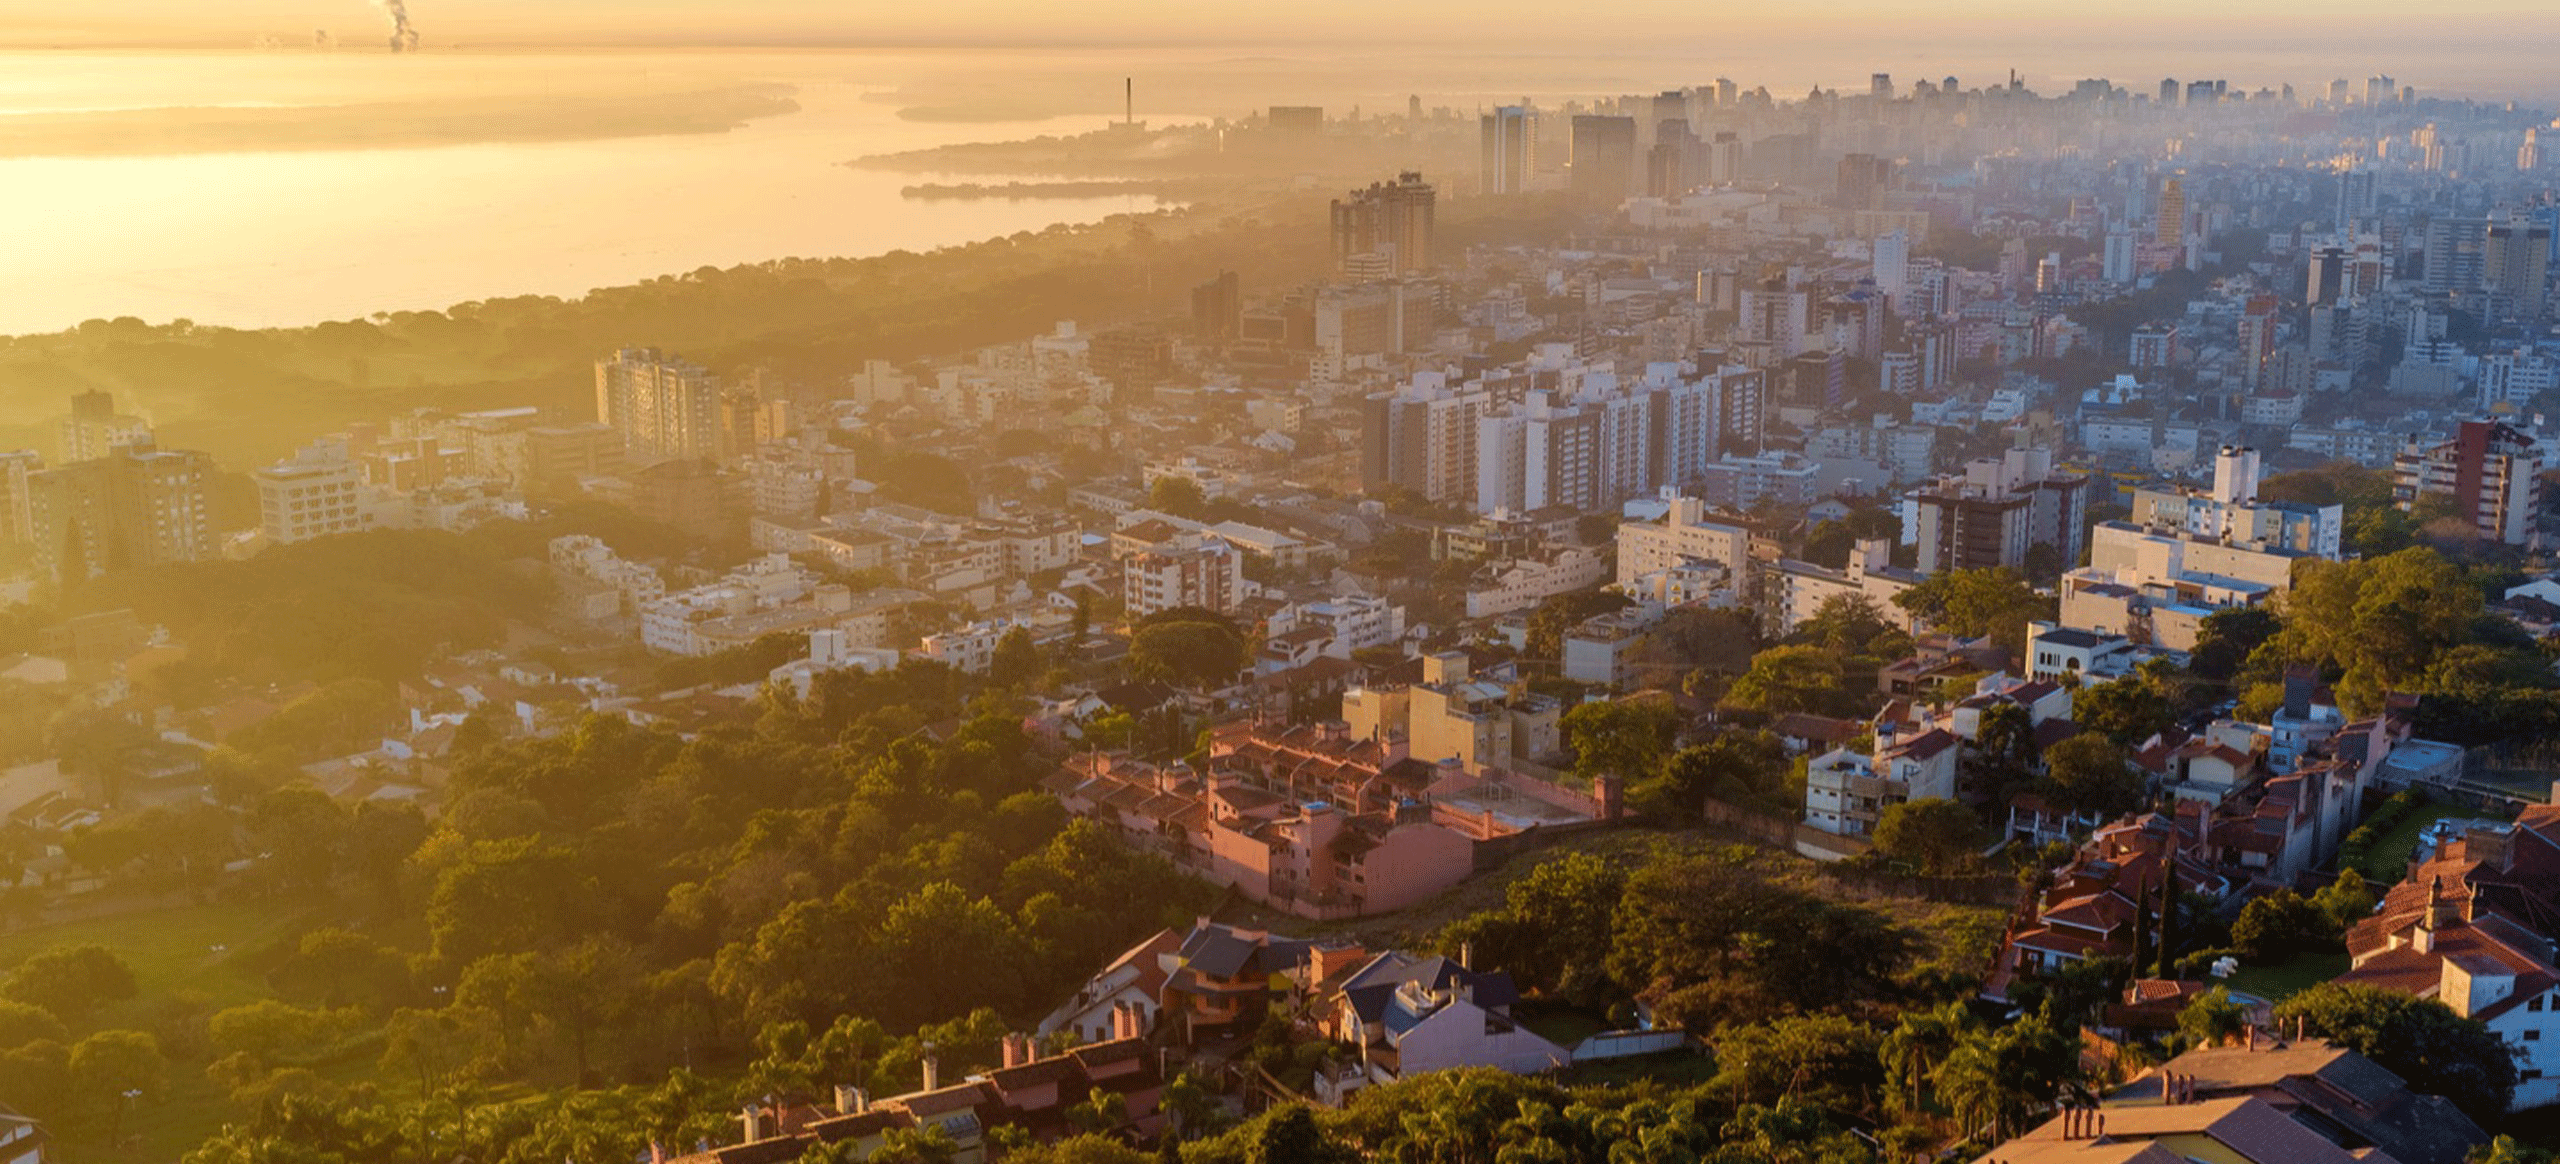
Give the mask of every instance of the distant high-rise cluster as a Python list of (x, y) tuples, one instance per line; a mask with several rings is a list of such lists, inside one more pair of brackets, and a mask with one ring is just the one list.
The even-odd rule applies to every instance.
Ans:
[(1404, 172), (1393, 183), (1376, 183), (1331, 204), (1331, 243), (1337, 271), (1358, 278), (1383, 278), (1426, 271), (1432, 267), (1436, 190), (1417, 172)]

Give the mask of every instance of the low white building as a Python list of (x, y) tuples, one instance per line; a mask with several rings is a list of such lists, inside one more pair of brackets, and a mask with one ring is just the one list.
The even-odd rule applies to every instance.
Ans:
[(1605, 556), (1584, 547), (1562, 549), (1546, 559), (1526, 558), (1486, 564), (1471, 581), (1465, 598), (1468, 618), (1486, 618), (1534, 608), (1547, 598), (1599, 585), (1609, 577)]

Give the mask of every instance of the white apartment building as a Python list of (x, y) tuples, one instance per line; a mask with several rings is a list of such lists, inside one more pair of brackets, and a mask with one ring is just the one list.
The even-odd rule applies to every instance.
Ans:
[(1479, 569), (1469, 584), (1466, 597), (1467, 617), (1474, 620), (1531, 609), (1547, 598), (1601, 584), (1608, 577), (1606, 557), (1588, 548), (1565, 548), (1544, 559), (1529, 558), (1490, 563)]
[(1179, 607), (1197, 607), (1228, 614), (1249, 594), (1242, 570), (1243, 554), (1220, 537), (1186, 533), (1128, 556), (1123, 560), (1124, 604), (1128, 616), (1134, 620)]
[(261, 531), (272, 544), (290, 544), (369, 528), (372, 524), (365, 504), (363, 469), (347, 456), (344, 447), (323, 442), (307, 448), (288, 460), (252, 473), (259, 498)]
[(1720, 572), (1728, 589), (1742, 591), (1751, 575), (1750, 535), (1747, 530), (1706, 520), (1705, 501), (1667, 492), (1668, 511), (1659, 521), (1623, 521), (1617, 529), (1617, 587), (1631, 595), (1655, 592), (1686, 591), (1694, 587), (1695, 571), (1690, 571), (1684, 580), (1675, 584), (1668, 576), (1689, 567), (1706, 566)]

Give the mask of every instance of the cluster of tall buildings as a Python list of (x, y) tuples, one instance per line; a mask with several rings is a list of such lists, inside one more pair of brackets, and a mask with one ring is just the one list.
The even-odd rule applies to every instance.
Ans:
[(1400, 487), (1431, 501), (1459, 505), (1480, 513), (1564, 506), (1593, 511), (1668, 486), (1695, 482), (1741, 439), (1755, 439), (1766, 386), (1765, 372), (1738, 366), (1657, 363), (1632, 380), (1575, 358), (1571, 345), (1541, 345), (1520, 365), (1456, 382), (1445, 372), (1421, 372), (1396, 390), (1372, 395), (1364, 403), (1363, 477), (1371, 488)]
[(74, 396), (69, 414), (59, 422), (61, 462), (48, 467), (35, 450), (0, 454), (0, 541), (29, 545), (41, 576), (55, 584), (77, 583), (117, 569), (202, 560), (213, 556), (219, 548), (209, 494), (212, 461), (201, 452), (159, 449), (147, 420), (118, 412), (110, 394), (96, 390)]

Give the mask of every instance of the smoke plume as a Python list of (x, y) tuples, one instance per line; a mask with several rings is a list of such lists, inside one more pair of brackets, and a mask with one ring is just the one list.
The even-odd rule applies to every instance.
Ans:
[(420, 44), (420, 36), (410, 20), (404, 0), (376, 0), (393, 22), (393, 29), (389, 39), (389, 48), (395, 53), (416, 50)]

